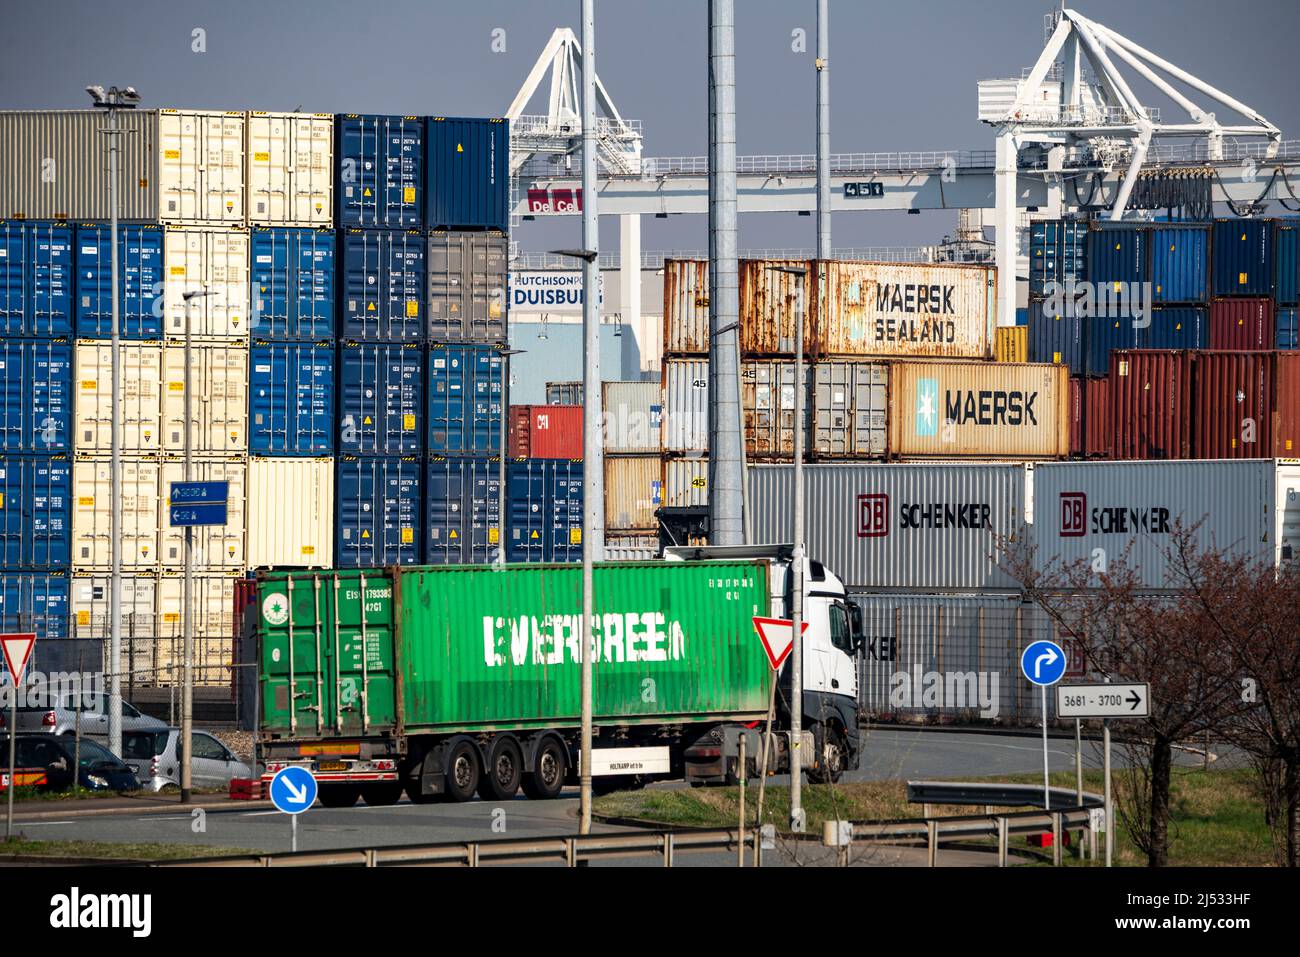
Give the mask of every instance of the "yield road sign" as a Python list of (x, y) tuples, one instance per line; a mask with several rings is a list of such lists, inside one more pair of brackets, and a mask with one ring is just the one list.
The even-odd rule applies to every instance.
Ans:
[[(793, 621), (785, 619), (777, 619), (754, 616), (753, 622), (765, 652), (773, 670), (778, 670), (793, 649)], [(806, 632), (808, 621), (802, 621), (801, 633)]]
[(1022, 652), (1021, 663), (1022, 672), (1029, 681), (1039, 686), (1049, 686), (1060, 680), (1066, 669), (1067, 661), (1064, 651), (1052, 641), (1041, 640), (1032, 643)]
[(297, 766), (288, 766), (275, 773), (270, 785), (270, 797), (277, 810), (288, 814), (295, 815), (308, 810), (316, 799), (318, 787), (315, 778), (307, 769)]
[(1056, 687), (1057, 713), (1060, 718), (1138, 718), (1150, 716), (1150, 692), (1148, 683), (1106, 684), (1082, 684), (1060, 685)]
[(15, 688), (21, 685), (27, 665), (34, 647), (36, 637), (35, 633), (15, 633), (0, 636), (0, 647), (3, 651), (3, 656), (6, 667), (11, 677), (11, 682)]

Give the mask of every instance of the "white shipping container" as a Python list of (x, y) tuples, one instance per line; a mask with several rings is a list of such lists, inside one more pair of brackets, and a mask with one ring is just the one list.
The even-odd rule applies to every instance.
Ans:
[[(229, 688), (234, 678), (232, 674), (234, 643), (233, 636), (197, 637), (193, 639), (191, 652), (193, 683), (195, 687), (220, 687)], [(184, 646), (180, 636), (143, 643), (137, 643), (135, 667), (138, 673), (143, 669), (161, 687), (181, 686), (183, 682)], [(146, 664), (143, 660), (143, 654), (150, 655)]]
[[(71, 583), (71, 614), (73, 626), (73, 637), (80, 639), (106, 639), (110, 637), (110, 594), (111, 576), (106, 572), (93, 574), (81, 573), (74, 574)], [(157, 635), (156, 596), (158, 577), (153, 573), (127, 573), (121, 577), (121, 635), (125, 638), (155, 639)], [(98, 666), (98, 661), (86, 667), (93, 668)], [(124, 664), (127, 657), (124, 647)]]
[[(164, 109), (119, 111), (121, 151), (119, 214), (123, 221), (165, 223), (244, 224), (244, 161), (245, 113)], [(111, 214), (106, 152), (107, 117), (101, 109), (65, 111), (0, 111), (0, 217), (81, 221), (108, 220)]]
[[(1033, 471), (1031, 466), (1000, 464), (952, 464), (848, 463), (804, 466), (808, 554), (833, 568), (850, 589), (894, 592), (1008, 590), (1020, 588), (997, 562), (1000, 540), (1023, 541), (1025, 523), (1032, 520)], [(751, 466), (748, 490), (756, 542), (792, 540), (793, 465)]]
[[(120, 533), (122, 568), (138, 571), (152, 571), (157, 569), (160, 559), (160, 531), (163, 518), (160, 462), (135, 459), (121, 461), (120, 486), (122, 507)], [(77, 458), (73, 471), (72, 562), (74, 569), (105, 569), (111, 567), (111, 530), (110, 461), (102, 458)]]
[(1142, 588), (1157, 589), (1186, 587), (1170, 555), (1175, 527), (1196, 528), (1194, 539), (1197, 549), (1217, 549), (1280, 564), (1300, 559), (1300, 462), (1293, 460), (1202, 460), (1182, 461), (1045, 463), (1037, 466), (1034, 475), (1035, 511), (1033, 538), (1040, 567), (1049, 572), (1082, 561), (1090, 564), (1103, 559), (1111, 568), (1121, 563), (1139, 571)]
[(164, 239), (166, 275), (164, 294), (164, 333), (168, 338), (185, 337), (187, 308), (184, 298), (186, 292), (207, 290), (210, 295), (194, 297), (188, 307), (191, 336), (247, 339), (249, 306), (249, 243), (247, 230), (240, 228), (177, 228), (166, 229)]
[[(192, 386), (190, 441), (194, 454), (241, 454), (247, 452), (249, 346), (241, 342), (193, 343), (188, 378)], [(170, 341), (163, 349), (164, 386), (162, 392), (163, 451), (167, 453), (183, 453), (185, 440), (186, 351), (183, 342)]]
[(660, 548), (657, 534), (624, 534), (614, 533), (606, 536), (603, 557), (604, 561), (652, 561), (660, 558)]
[(613, 456), (604, 458), (605, 528), (611, 531), (620, 532), (657, 529), (658, 524), (655, 512), (661, 506), (663, 477), (661, 461), (659, 455)]
[(708, 361), (704, 359), (665, 359), (663, 365), (662, 406), (662, 442), (664, 451), (674, 453), (707, 452), (709, 447), (709, 374)]
[(664, 463), (664, 506), (675, 508), (708, 506), (709, 459), (703, 457), (667, 458)]
[[(193, 636), (197, 638), (229, 638), (233, 636), (234, 620), (235, 584), (239, 575), (213, 574), (206, 570), (193, 574)], [(184, 607), (183, 599), (184, 577), (181, 572), (165, 572), (160, 576), (158, 586), (158, 637), (165, 639), (181, 639), (184, 635), (183, 623)]]
[[(121, 396), (118, 421), (120, 449), (126, 455), (155, 453), (160, 450), (162, 437), (161, 385), (162, 379), (162, 348), (160, 344), (123, 341), (119, 343)], [(111, 428), (114, 420), (112, 397), (112, 345), (106, 340), (78, 340), (76, 344), (76, 388), (74, 450), (79, 453), (110, 453), (112, 440)]]
[(332, 114), (275, 113), (253, 111), (247, 117), (246, 171), (248, 222), (255, 225), (312, 227), (328, 227), (333, 225), (333, 148), (334, 126)]
[[(219, 481), (228, 483), (227, 521), (224, 526), (201, 526), (193, 528), (192, 543), (192, 567), (227, 574), (240, 574), (249, 567), (245, 557), (246, 541), (247, 459), (241, 458), (231, 460), (195, 460), (190, 474), (190, 481)], [(167, 570), (183, 569), (185, 558), (184, 548), (185, 528), (170, 526), (170, 491), (173, 483), (185, 481), (184, 458), (170, 457), (162, 464), (163, 525), (161, 535), (161, 566)]]
[(281, 567), (328, 567), (333, 561), (334, 539), (334, 461), (332, 457), (306, 458), (250, 458), (248, 476), (247, 522), (247, 561), (250, 568)]
[(661, 448), (661, 386), (655, 382), (632, 382), (613, 381), (603, 383), (602, 419), (604, 450), (607, 454), (637, 454), (658, 453)]

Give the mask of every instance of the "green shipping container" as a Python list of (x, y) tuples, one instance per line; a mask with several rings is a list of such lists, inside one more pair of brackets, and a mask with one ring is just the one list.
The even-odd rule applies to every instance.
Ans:
[[(572, 727), (579, 722), (581, 566), (568, 565), (430, 566), (396, 570), (277, 573), (265, 575), (259, 584), (262, 730), (297, 737)], [(640, 724), (762, 717), (766, 710), (770, 671), (751, 622), (754, 615), (770, 615), (768, 568), (762, 561), (606, 563), (595, 566), (594, 713), (597, 724)]]

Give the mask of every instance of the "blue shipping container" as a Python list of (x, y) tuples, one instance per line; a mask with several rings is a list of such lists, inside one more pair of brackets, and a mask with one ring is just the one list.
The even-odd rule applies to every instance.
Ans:
[[(161, 339), (163, 328), (164, 236), (162, 227), (148, 225), (119, 225), (119, 282), (120, 336), (132, 339)], [(84, 224), (76, 227), (75, 331), (79, 338), (106, 338), (111, 335), (112, 311), (111, 294), (111, 230), (107, 224)]]
[(420, 564), (423, 539), (422, 463), (418, 456), (374, 458), (343, 455), (339, 457), (336, 487), (337, 504), (335, 537), (337, 567), (367, 567)]
[(68, 450), (74, 400), (73, 371), (74, 351), (67, 339), (0, 339), (0, 451), (11, 453), (52, 453)]
[(1130, 284), (1148, 281), (1147, 258), (1147, 246), (1148, 234), (1144, 229), (1128, 226), (1092, 228), (1088, 235), (1087, 268), (1087, 280), (1094, 284), (1106, 284), (1116, 291), (1122, 291), (1116, 284)]
[(528, 459), (509, 462), (508, 475), (509, 540), (507, 559), (511, 562), (573, 562), (582, 560), (583, 465), (581, 460)]
[[(70, 636), (70, 583), (66, 572), (44, 572), (30, 573), (5, 571), (0, 573), (0, 632), (34, 632), (38, 639), (29, 668), (36, 667), (47, 671), (42, 664), (43, 647), (41, 639), (64, 639)], [(87, 670), (97, 670), (101, 662), (97, 652), (93, 661), (87, 660)], [(69, 668), (56, 669), (66, 671), (75, 668), (75, 663)]]
[(1083, 375), (1085, 370), (1085, 360), (1083, 330), (1083, 320), (1077, 316), (1057, 315), (1047, 315), (1044, 302), (1035, 302), (1030, 304), (1028, 322), (1029, 358), (1031, 362), (1062, 364), (1068, 366), (1072, 375)]
[(1300, 227), (1295, 220), (1278, 221), (1274, 241), (1275, 253), (1274, 286), (1275, 301), (1280, 304), (1297, 304), (1300, 291)]
[(8, 569), (41, 569), (66, 568), (70, 562), (72, 503), (72, 465), (67, 455), (56, 456), (0, 457), (0, 567)]
[(1058, 220), (1038, 220), (1030, 223), (1029, 291), (1032, 296), (1049, 295), (1049, 283), (1065, 284), (1072, 281), (1081, 283), (1086, 277), (1086, 252), (1088, 223)]
[(481, 455), (500, 454), (501, 448), (503, 362), (501, 352), (490, 346), (433, 344), (429, 351), (428, 420), (429, 424), (428, 453), (445, 455)]
[(11, 336), (67, 336), (72, 334), (73, 292), (75, 277), (72, 227), (62, 223), (3, 220), (0, 224), (0, 333)]
[(334, 349), (332, 343), (275, 343), (257, 342), (250, 351), (249, 395), (249, 452), (264, 455), (317, 455), (333, 451)]
[(257, 227), (250, 234), (250, 278), (252, 285), (252, 337), (266, 340), (297, 340), (320, 341), (334, 337), (335, 269), (336, 237), (332, 229)]
[(395, 231), (353, 229), (342, 234), (342, 279), (339, 333), (341, 338), (372, 341), (421, 341), (424, 336), (426, 265), (426, 242), (419, 230)]
[(1295, 350), (1300, 348), (1300, 328), (1298, 328), (1298, 316), (1300, 312), (1295, 306), (1290, 307), (1277, 307), (1275, 321), (1275, 348), (1281, 350)]
[(1107, 375), (1109, 368), (1110, 352), (1114, 350), (1126, 350), (1138, 348), (1138, 330), (1135, 326), (1135, 320), (1127, 315), (1119, 317), (1089, 317), (1083, 320), (1083, 325), (1086, 351), (1085, 373), (1089, 375)]
[(408, 116), (347, 114), (336, 116), (336, 168), (337, 224), (342, 227), (417, 229), (422, 226), (424, 174), (423, 118)]
[(1216, 221), (1213, 226), (1212, 253), (1213, 291), (1215, 296), (1268, 296), (1272, 294), (1273, 250), (1273, 220), (1260, 220), (1229, 219)]
[(375, 455), (408, 455), (422, 452), (424, 434), (424, 361), (422, 347), (416, 344), (380, 344), (348, 342), (340, 349), (338, 358), (339, 372), (339, 451)]
[(427, 476), (425, 484), (426, 518), (425, 562), (429, 564), (487, 564), (496, 561), (500, 539), (500, 457), (449, 458), (432, 455), (427, 464)]
[(509, 146), (509, 121), (503, 118), (473, 118), (429, 117), (426, 130), (428, 181), (426, 195), (428, 205), (424, 223), (428, 229), (491, 229), (508, 230), (510, 217)]
[(1199, 303), (1209, 301), (1209, 226), (1198, 225), (1153, 227), (1150, 231), (1152, 297), (1154, 301), (1166, 303)]
[(1137, 329), (1137, 349), (1176, 350), (1196, 350), (1208, 348), (1209, 321), (1207, 308), (1187, 306), (1168, 306), (1153, 309), (1148, 327)]

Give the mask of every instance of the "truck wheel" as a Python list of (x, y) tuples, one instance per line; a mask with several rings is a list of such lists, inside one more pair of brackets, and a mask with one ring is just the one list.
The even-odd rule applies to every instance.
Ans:
[(374, 807), (381, 806), (389, 806), (397, 803), (403, 793), (401, 784), (385, 784), (363, 786), (361, 790), (361, 797), (366, 805)]
[(547, 737), (537, 747), (531, 771), (523, 777), (522, 786), (527, 797), (534, 800), (549, 800), (558, 797), (563, 788), (566, 772), (566, 760), (564, 750), (555, 738)]
[(324, 784), (319, 787), (318, 798), (323, 807), (330, 808), (342, 808), (354, 806), (360, 794), (360, 787), (355, 785), (337, 784)]
[(818, 767), (809, 771), (809, 780), (818, 783), (835, 783), (839, 781), (846, 767), (847, 761), (847, 749), (843, 734), (836, 727), (818, 723), (814, 728), (814, 741), (818, 750)]
[(449, 747), (446, 758), (446, 793), (449, 799), (456, 802), (463, 802), (471, 800), (479, 785), (481, 774), (480, 761), (477, 747), (469, 739), (461, 739)]
[(494, 740), (489, 750), (487, 763), (479, 787), (479, 794), (484, 800), (503, 801), (512, 799), (518, 792), (523, 774), (523, 759), (521, 747), (511, 735), (499, 735)]
[(413, 781), (408, 781), (404, 787), (405, 793), (409, 800), (414, 804), (430, 804), (435, 803), (443, 799), (443, 795), (426, 795), (422, 793), (420, 778), (418, 778)]

